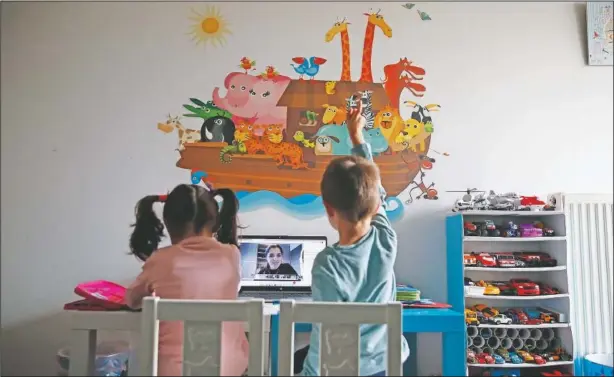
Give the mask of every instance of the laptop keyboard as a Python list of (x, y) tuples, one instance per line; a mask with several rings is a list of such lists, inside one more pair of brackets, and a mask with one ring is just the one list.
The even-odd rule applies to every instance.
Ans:
[(240, 297), (244, 298), (248, 297), (253, 298), (263, 299), (266, 301), (274, 301), (286, 299), (291, 300), (310, 300), (312, 296), (311, 293), (305, 292), (241, 292)]

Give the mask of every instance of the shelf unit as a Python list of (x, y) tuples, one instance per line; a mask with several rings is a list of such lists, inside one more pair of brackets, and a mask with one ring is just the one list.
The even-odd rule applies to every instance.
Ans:
[[(457, 288), (448, 284), (449, 299), (452, 291), (455, 296), (460, 296), (465, 307), (481, 304), (503, 309), (512, 307), (545, 308), (562, 314), (565, 322), (561, 323), (534, 325), (506, 325), (480, 324), (477, 329), (525, 329), (529, 330), (540, 329), (552, 329), (566, 351), (573, 356), (573, 338), (572, 327), (569, 322), (570, 302), (567, 261), (567, 234), (564, 211), (465, 211), (448, 214), (446, 222), (447, 246), (448, 259), (453, 256), (454, 262), (459, 263), (458, 255), (474, 252), (486, 252), (490, 253), (530, 251), (547, 253), (558, 262), (556, 267), (502, 268), (467, 266), (461, 269), (463, 277), (468, 277), (475, 281), (505, 281), (515, 278), (524, 278), (551, 285), (559, 289), (561, 294), (533, 296), (514, 296), (466, 294), (463, 287)], [(498, 226), (513, 220), (518, 225), (540, 220), (555, 231), (555, 237), (516, 238), (464, 236), (464, 221), (476, 222), (492, 219)], [(485, 368), (541, 368), (558, 369), (565, 373), (573, 373), (573, 361), (554, 361), (541, 365), (524, 363), (520, 364), (468, 364), (469, 375), (481, 375)], [(448, 261), (448, 278), (450, 278), (450, 261)], [(453, 281), (458, 281), (456, 276)]]

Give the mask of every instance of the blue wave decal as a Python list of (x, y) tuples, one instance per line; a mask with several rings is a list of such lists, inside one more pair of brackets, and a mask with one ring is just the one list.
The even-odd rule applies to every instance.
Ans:
[[(325, 215), (325, 211), (321, 197), (311, 194), (304, 194), (289, 198), (285, 198), (277, 193), (270, 191), (258, 191), (254, 192), (240, 191), (236, 195), (240, 203), (240, 210), (248, 212), (267, 207), (271, 207), (299, 219), (314, 219)], [(385, 200), (388, 206), (394, 208), (387, 211), (388, 218), (393, 222), (400, 220), (403, 216), (404, 207), (402, 201), (395, 197), (389, 197)], [(191, 179), (194, 184), (205, 181), (208, 176), (206, 172), (198, 171), (192, 173)]]
[[(250, 192), (243, 191), (235, 193), (240, 202), (240, 210), (248, 212), (267, 207), (271, 207), (297, 218), (304, 219), (313, 219), (318, 217), (325, 216), (325, 211), (321, 197), (311, 194), (305, 194), (286, 199), (277, 193), (269, 191), (262, 191)], [(386, 198), (387, 206), (394, 208), (386, 212), (391, 222), (399, 221), (403, 216), (403, 206), (402, 201), (395, 197)]]

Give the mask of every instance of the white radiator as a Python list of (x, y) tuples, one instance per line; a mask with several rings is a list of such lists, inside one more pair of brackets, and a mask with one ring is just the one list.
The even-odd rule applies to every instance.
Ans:
[(613, 280), (613, 206), (612, 195), (570, 194), (563, 197), (563, 204), (566, 217), (568, 237), (568, 274), (571, 297), (570, 306), (571, 321), (574, 341), (574, 355), (576, 359), (576, 375), (582, 375), (582, 359), (589, 353), (612, 353), (614, 332), (612, 323), (614, 319), (613, 306), (614, 285)]

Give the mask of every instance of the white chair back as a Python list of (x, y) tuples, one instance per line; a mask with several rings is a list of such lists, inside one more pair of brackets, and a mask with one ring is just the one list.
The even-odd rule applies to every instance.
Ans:
[(325, 376), (360, 376), (360, 324), (378, 324), (387, 325), (388, 336), (387, 363), (386, 376), (402, 376), (401, 348), (402, 326), (402, 303), (377, 304), (329, 302), (311, 303), (304, 302), (296, 303), (290, 300), (280, 302), (279, 333), (278, 375), (283, 376), (293, 376), (294, 352), (294, 323), (301, 323), (321, 324), (320, 333), (320, 355), (319, 359), (320, 375)]
[(183, 376), (219, 376), (221, 363), (221, 344), (222, 322), (240, 321), (249, 323), (249, 351), (248, 376), (264, 376), (264, 366), (264, 300), (239, 301), (219, 300), (187, 300), (161, 299), (157, 297), (148, 297), (144, 299), (142, 309), (141, 336), (138, 365), (140, 376), (157, 376), (158, 356), (158, 339), (159, 321), (184, 321), (183, 370)]

